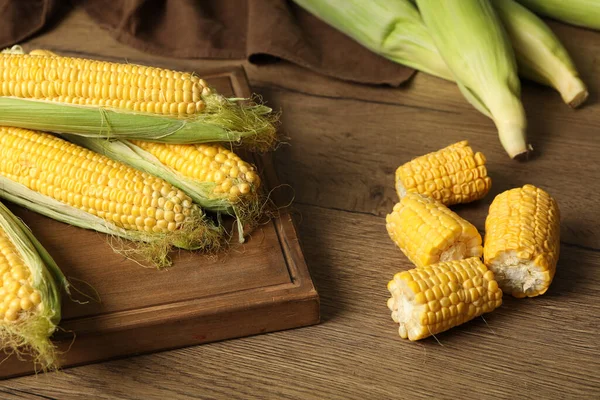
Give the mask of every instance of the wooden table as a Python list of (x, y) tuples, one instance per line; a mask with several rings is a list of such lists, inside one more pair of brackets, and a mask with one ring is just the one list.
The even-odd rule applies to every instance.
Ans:
[[(59, 373), (1, 381), (0, 398), (78, 398), (82, 396), (99, 399), (131, 398), (158, 399), (208, 398), (362, 399), (415, 398), (600, 398), (599, 304), (600, 266), (600, 108), (597, 97), (600, 92), (600, 33), (552, 24), (572, 54), (592, 92), (588, 106), (578, 111), (570, 110), (552, 90), (526, 82), (523, 95), (537, 157), (525, 163), (510, 161), (499, 144), (492, 123), (470, 107), (453, 84), (420, 74), (402, 89), (354, 85), (330, 79), (284, 63), (260, 68), (244, 63), (253, 88), (273, 107), (282, 110), (283, 131), (291, 140), (276, 152), (279, 179), (295, 188), (294, 208), (306, 257), (321, 298), (322, 323), (316, 326), (135, 357), (69, 369)], [(562, 211), (561, 256), (555, 282), (545, 296), (520, 301), (506, 297), (501, 309), (443, 334), (414, 344), (400, 339), (386, 307), (386, 284), (395, 272), (412, 267), (387, 236), (383, 219), (397, 200), (393, 187), (394, 168), (413, 157), (466, 138), (487, 156), (493, 183), (492, 193), (481, 202), (456, 209), (483, 231), (487, 208), (495, 194), (529, 182), (547, 189), (558, 201)], [(242, 61), (173, 60), (145, 54), (117, 43), (80, 11), (74, 11), (59, 25), (30, 41), (30, 45), (82, 56), (108, 56), (181, 69), (201, 71), (227, 65), (239, 65)]]

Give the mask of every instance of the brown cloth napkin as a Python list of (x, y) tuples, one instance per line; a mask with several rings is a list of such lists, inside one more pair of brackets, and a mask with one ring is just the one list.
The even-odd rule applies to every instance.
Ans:
[(57, 0), (0, 0), (0, 49), (7, 47), (20, 42), (28, 38), (39, 31), (48, 24), (58, 8)]
[[(250, 62), (258, 65), (283, 59), (328, 76), (355, 82), (398, 86), (412, 75), (413, 70), (387, 60), (367, 50), (357, 43), (313, 16), (288, 0), (72, 0), (73, 4), (82, 6), (95, 21), (110, 32), (118, 41), (149, 53), (179, 58), (248, 58)], [(57, 0), (0, 0), (0, 46), (5, 47), (23, 40), (40, 30), (45, 24)]]

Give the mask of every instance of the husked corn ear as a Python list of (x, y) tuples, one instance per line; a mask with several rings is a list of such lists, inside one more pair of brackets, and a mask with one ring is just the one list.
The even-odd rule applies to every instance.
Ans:
[(184, 193), (162, 180), (45, 133), (18, 128), (0, 127), (0, 174), (37, 192), (101, 218), (123, 229), (154, 233), (163, 233), (176, 231), (198, 209)]
[(32, 54), (0, 54), (0, 75), (3, 79), (0, 88), (0, 96), (7, 96), (80, 105), (103, 106), (134, 111), (183, 117), (202, 112), (206, 106), (201, 96), (209, 94), (211, 90), (205, 81), (191, 74), (159, 68), (59, 56), (45, 50), (37, 50)]
[(274, 122), (277, 118), (269, 107), (239, 98), (227, 98), (208, 86), (205, 81), (190, 73), (139, 65), (60, 56), (45, 50), (35, 50), (26, 55), (19, 45), (0, 52), (0, 125), (44, 131), (114, 139), (135, 139), (174, 143), (243, 142), (249, 148), (269, 151), (277, 140)]
[(9, 238), (4, 230), (0, 229), (0, 321), (9, 322), (14, 322), (20, 317), (33, 312), (41, 307), (41, 295), (39, 291), (32, 286), (32, 278), (29, 269), (25, 264), (13, 242)]
[(480, 234), (474, 226), (433, 198), (409, 191), (394, 208), (392, 213), (387, 215), (386, 220), (387, 231), (392, 239), (409, 259), (418, 267), (424, 267), (435, 263), (474, 257), (482, 257), (482, 240)]
[(451, 145), (438, 151), (427, 154), (416, 158), (399, 167), (396, 171), (396, 188), (400, 199), (408, 192), (414, 192), (430, 196), (446, 205), (451, 205), (459, 203), (466, 203), (481, 199), (488, 193), (491, 187), (491, 179), (487, 176), (486, 161), (485, 157), (481, 152), (474, 153), (466, 140)]
[(399, 323), (399, 333), (401, 337), (414, 341), (445, 331), (495, 309), (502, 304), (502, 292), (494, 278), (494, 274), (476, 257), (466, 259), (450, 261), (398, 273), (394, 277), (388, 284), (388, 289), (392, 296), (388, 301), (388, 307), (392, 312), (391, 316), (395, 323)]
[(203, 182), (210, 182), (215, 184), (213, 191), (215, 197), (227, 196), (231, 201), (235, 202), (241, 197), (255, 195), (260, 185), (260, 178), (255, 169), (252, 165), (244, 161), (232, 151), (218, 144), (180, 145), (139, 141), (135, 140), (131, 142), (155, 156), (162, 163), (187, 177)]
[(491, 204), (485, 226), (484, 260), (486, 264), (495, 274), (499, 284), (503, 291), (519, 298), (536, 296), (545, 293), (553, 280), (560, 251), (560, 213), (556, 201), (545, 191), (532, 185), (526, 185), (521, 188), (512, 189), (499, 194)]

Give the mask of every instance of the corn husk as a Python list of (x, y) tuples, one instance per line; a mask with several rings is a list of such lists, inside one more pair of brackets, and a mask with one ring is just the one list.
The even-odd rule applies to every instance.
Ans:
[(61, 289), (69, 294), (69, 283), (50, 255), (33, 235), (26, 225), (0, 202), (0, 229), (4, 230), (15, 246), (31, 274), (32, 286), (40, 292), (42, 300), (42, 308), (31, 313), (25, 314), (13, 323), (0, 322), (0, 347), (6, 354), (15, 354), (21, 358), (26, 356), (34, 360), (35, 367), (43, 370), (54, 369), (58, 367), (59, 363), (56, 349), (50, 340), (61, 318)]
[(462, 90), (468, 89), (473, 98), (477, 100), (477, 107), (492, 118), (497, 128), (501, 143), (511, 158), (515, 158), (527, 153), (531, 149), (526, 140), (526, 122), (525, 113), (520, 98), (520, 83), (518, 78), (516, 60), (508, 37), (490, 2), (486, 0), (446, 0), (442, 2), (430, 0), (417, 0), (421, 15), (442, 57), (452, 72), (456, 81), (463, 86)]
[(213, 191), (216, 185), (211, 182), (203, 182), (188, 177), (165, 165), (151, 153), (128, 141), (115, 141), (71, 135), (61, 135), (66, 140), (142, 171), (159, 177), (186, 193), (197, 204), (205, 210), (214, 212), (227, 214), (236, 217), (238, 233), (240, 243), (244, 243), (244, 233), (250, 230), (257, 221), (261, 213), (260, 197), (259, 193), (254, 193), (243, 201), (233, 202), (225, 195), (216, 195)]
[(367, 0), (293, 0), (299, 5), (325, 22), (349, 36), (370, 50), (393, 61), (447, 80), (453, 80), (452, 74), (439, 54), (415, 6), (409, 0)]
[(543, 20), (530, 11), (513, 0), (493, 0), (493, 4), (510, 38), (516, 56), (520, 74), (530, 79), (555, 88), (561, 95), (565, 103), (577, 107), (587, 99), (588, 93), (586, 86), (579, 77), (577, 70), (567, 51), (560, 41)]
[(541, 15), (544, 15), (564, 22), (583, 27), (600, 30), (600, 2), (597, 0), (517, 0), (522, 4), (531, 10)]
[[(243, 144), (250, 149), (263, 151), (271, 149), (276, 143), (275, 116), (270, 108), (263, 105), (237, 98), (226, 98), (212, 89), (202, 97), (206, 107), (203, 112), (187, 118), (179, 118), (105, 107), (73, 105), (53, 102), (12, 97), (0, 97), (0, 125), (10, 126), (59, 133), (68, 133), (91, 137), (146, 140), (170, 143), (192, 143), (225, 142)], [(6, 54), (20, 55), (25, 53), (17, 46), (2, 52)]]

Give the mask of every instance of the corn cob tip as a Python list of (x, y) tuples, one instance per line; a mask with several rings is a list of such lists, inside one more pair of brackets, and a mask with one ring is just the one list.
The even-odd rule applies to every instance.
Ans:
[(510, 122), (506, 123), (496, 123), (500, 140), (503, 147), (511, 159), (521, 160), (526, 159), (529, 152), (533, 150), (531, 145), (527, 143), (526, 139), (525, 126), (520, 124), (515, 124)]
[(278, 141), (276, 127), (279, 117), (278, 113), (274, 113), (272, 109), (264, 105), (257, 96), (250, 99), (228, 99), (219, 94), (213, 93), (202, 97), (206, 104), (206, 112), (199, 116), (204, 122), (222, 127), (230, 137), (230, 142), (237, 142), (252, 151), (265, 152), (274, 149)]
[(573, 108), (577, 108), (581, 106), (589, 97), (589, 93), (585, 84), (580, 79), (576, 79), (569, 87), (566, 92), (561, 92), (563, 99), (569, 106)]

